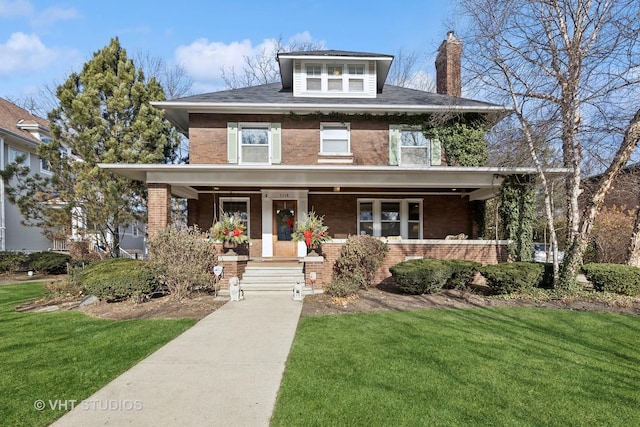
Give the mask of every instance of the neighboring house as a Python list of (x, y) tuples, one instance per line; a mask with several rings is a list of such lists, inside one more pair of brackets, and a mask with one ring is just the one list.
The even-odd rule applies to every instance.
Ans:
[[(38, 146), (51, 140), (47, 120), (33, 115), (26, 110), (0, 97), (0, 166), (3, 170), (8, 165), (22, 159), (22, 163), (30, 168), (30, 174), (52, 175), (48, 162), (41, 160), (37, 154)], [(52, 250), (65, 252), (69, 250), (69, 240), (87, 239), (92, 242), (92, 246), (97, 246), (98, 239), (82, 219), (82, 210), (78, 208), (69, 227), (69, 239), (57, 239), (53, 241), (44, 236), (43, 228), (21, 225), (23, 218), (17, 206), (10, 203), (5, 192), (4, 182), (0, 176), (0, 251), (18, 251), (31, 252)], [(125, 250), (124, 255), (135, 257), (144, 254), (146, 239), (146, 224), (133, 223), (122, 227), (121, 247)]]
[[(46, 162), (42, 162), (37, 153), (37, 146), (50, 138), (47, 120), (33, 115), (26, 110), (0, 97), (0, 167), (3, 171), (6, 166), (21, 159), (23, 164), (28, 165), (32, 173), (47, 174), (51, 173)], [(46, 251), (52, 247), (52, 242), (45, 237), (41, 228), (25, 226), (21, 224), (23, 218), (18, 208), (10, 203), (5, 193), (5, 183), (0, 176), (0, 251), (23, 251), (27, 252)]]
[[(277, 56), (282, 82), (199, 95), (153, 104), (165, 110), (166, 116), (190, 141), (189, 165), (137, 165), (105, 164), (101, 166), (122, 175), (148, 183), (149, 236), (170, 223), (170, 195), (188, 198), (188, 222), (207, 230), (222, 212), (239, 212), (246, 220), (251, 241), (248, 257), (252, 259), (304, 258), (307, 252), (304, 242), (291, 242), (292, 218), (299, 221), (304, 213), (312, 210), (324, 218), (334, 242), (323, 245), (324, 266), (316, 268), (323, 272), (325, 281), (342, 242), (350, 235), (367, 234), (389, 239), (390, 251), (387, 262), (394, 263), (409, 257), (426, 256), (475, 259), (484, 263), (494, 263), (506, 259), (505, 242), (478, 240), (478, 226), (474, 222), (474, 202), (488, 199), (496, 195), (505, 176), (513, 174), (535, 174), (533, 169), (523, 168), (461, 167), (444, 164), (444, 154), (438, 141), (426, 139), (420, 129), (408, 123), (413, 115), (454, 115), (461, 118), (485, 118), (494, 120), (508, 114), (508, 109), (498, 105), (461, 98), (460, 73), (461, 42), (450, 33), (440, 48), (436, 65), (438, 94), (384, 84), (394, 56), (369, 53), (330, 50), (281, 53)], [(472, 240), (447, 240), (458, 235), (468, 235)]]

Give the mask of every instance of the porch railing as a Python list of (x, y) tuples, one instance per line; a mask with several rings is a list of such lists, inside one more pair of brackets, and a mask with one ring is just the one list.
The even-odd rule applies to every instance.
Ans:
[(53, 245), (52, 249), (53, 251), (64, 252), (69, 252), (70, 248), (69, 241), (68, 239), (54, 239), (53, 241)]

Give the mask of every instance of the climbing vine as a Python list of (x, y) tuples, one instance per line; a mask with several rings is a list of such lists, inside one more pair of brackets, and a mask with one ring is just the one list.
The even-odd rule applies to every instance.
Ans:
[(536, 218), (535, 199), (535, 190), (533, 185), (529, 176), (512, 176), (504, 180), (501, 188), (499, 213), (504, 235), (510, 242), (509, 247), (509, 255), (515, 261), (532, 261), (533, 257), (533, 236), (534, 222)]
[(458, 166), (477, 167), (486, 165), (488, 158), (488, 146), (485, 140), (485, 129), (477, 123), (473, 123), (467, 124), (458, 122), (445, 125), (434, 126), (425, 130), (425, 134), (428, 138), (440, 140), (445, 155), (446, 163), (450, 166)]

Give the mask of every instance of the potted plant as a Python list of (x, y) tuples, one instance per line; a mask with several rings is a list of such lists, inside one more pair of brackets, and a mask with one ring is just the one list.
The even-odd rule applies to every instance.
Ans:
[(214, 240), (222, 242), (224, 247), (230, 250), (226, 253), (229, 255), (233, 255), (236, 253), (232, 250), (239, 244), (247, 243), (250, 239), (245, 232), (246, 228), (239, 214), (233, 214), (224, 213), (221, 219), (214, 224), (210, 230), (211, 236)]
[(313, 211), (304, 214), (302, 221), (298, 222), (295, 230), (292, 234), (292, 240), (297, 242), (304, 241), (306, 245), (310, 255), (317, 255), (314, 250), (322, 243), (332, 240), (328, 233), (328, 227), (323, 224), (324, 217), (320, 217)]

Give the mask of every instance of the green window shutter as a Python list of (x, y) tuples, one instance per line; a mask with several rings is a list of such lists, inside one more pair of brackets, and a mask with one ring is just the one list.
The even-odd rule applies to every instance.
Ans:
[(389, 125), (389, 165), (399, 165), (398, 153), (400, 140), (400, 135), (401, 127), (398, 125)]
[(438, 166), (442, 164), (441, 158), (442, 156), (441, 144), (439, 140), (437, 139), (432, 139), (431, 142), (431, 165), (434, 166)]
[(271, 150), (271, 164), (277, 164), (281, 163), (281, 123), (271, 123), (271, 141), (272, 145)]
[(238, 123), (234, 122), (229, 122), (227, 125), (227, 145), (228, 163), (238, 163)]

